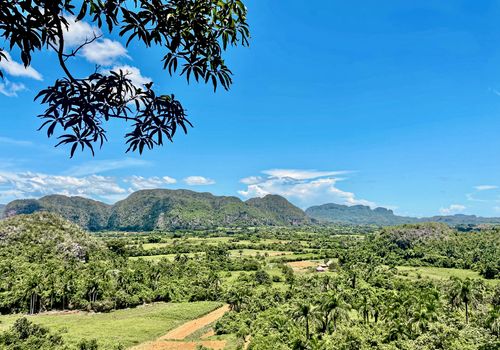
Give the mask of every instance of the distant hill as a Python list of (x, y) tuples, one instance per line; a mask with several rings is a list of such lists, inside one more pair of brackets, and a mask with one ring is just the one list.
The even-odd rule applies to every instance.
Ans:
[(367, 225), (388, 226), (424, 222), (438, 222), (453, 226), (471, 226), (485, 224), (500, 224), (500, 218), (486, 218), (470, 215), (437, 216), (425, 218), (406, 217), (395, 215), (392, 210), (381, 208), (372, 209), (362, 205), (347, 206), (333, 203), (310, 207), (304, 212), (279, 195), (268, 195), (262, 198), (254, 198), (244, 201), (234, 196), (217, 196), (207, 192), (203, 193), (186, 190), (153, 189), (134, 192), (129, 197), (112, 205), (81, 197), (71, 197), (60, 195), (52, 195), (36, 199), (16, 200), (4, 206), (0, 206), (0, 216), (9, 217), (21, 214), (30, 214), (38, 212), (56, 213), (90, 231), (110, 230), (131, 231), (141, 231), (181, 229), (201, 229), (219, 227), (250, 226), (277, 226), (300, 225), (315, 223), (333, 223), (353, 225)]
[(299, 225), (310, 222), (310, 218), (306, 215), (304, 211), (293, 205), (289, 201), (282, 197), (277, 195), (266, 195), (265, 197), (259, 198), (260, 197), (249, 199), (245, 203), (264, 212), (269, 216), (270, 222), (277, 222), (286, 225), (290, 224), (295, 225)]
[(75, 224), (70, 222), (55, 214), (39, 212), (34, 214), (20, 215), (0, 221), (0, 255), (8, 260), (10, 259), (23, 260), (30, 263), (37, 262), (43, 263), (48, 261), (48, 259), (67, 260), (85, 261), (91, 254), (96, 254), (100, 251), (105, 252), (104, 246)]
[(244, 202), (237, 197), (225, 196), (218, 196), (208, 193), (203, 193), (186, 190), (176, 190), (156, 189), (138, 191), (133, 193), (127, 198), (111, 206), (100, 202), (78, 197), (70, 197), (58, 195), (44, 197), (38, 200), (17, 200), (9, 203), (5, 209), (6, 216), (10, 216), (45, 211), (59, 214), (63, 217), (91, 231), (105, 230), (146, 231), (157, 229), (197, 229), (224, 226), (296, 225), (309, 223), (310, 219), (299, 209), (280, 196), (267, 196), (261, 199)]
[(448, 216), (438, 216), (419, 218), (394, 215), (393, 211), (385, 208), (378, 208), (372, 209), (367, 206), (359, 205), (349, 206), (330, 203), (317, 206), (312, 206), (306, 210), (306, 214), (310, 217), (320, 222), (329, 223), (338, 223), (358, 225), (369, 225), (388, 226), (424, 222), (437, 222), (446, 224), (452, 226), (490, 224), (500, 224), (500, 218), (486, 218), (473, 215), (466, 215), (460, 214)]
[(385, 208), (378, 208), (372, 209), (367, 206), (359, 205), (349, 206), (331, 203), (317, 206), (313, 206), (307, 209), (306, 213), (308, 216), (321, 222), (325, 222), (344, 223), (358, 225), (381, 225), (379, 226), (395, 225), (419, 221), (415, 218), (398, 216), (393, 213), (393, 211)]
[(4, 210), (7, 217), (20, 214), (30, 214), (41, 211), (55, 213), (85, 228), (93, 231), (105, 229), (108, 225), (108, 221), (111, 209), (111, 206), (105, 204), (97, 201), (81, 197), (69, 197), (61, 195), (51, 195), (38, 199), (16, 200), (8, 204)]
[(5, 204), (4, 206), (4, 204), (0, 204), (0, 219), (2, 219), (4, 215)]

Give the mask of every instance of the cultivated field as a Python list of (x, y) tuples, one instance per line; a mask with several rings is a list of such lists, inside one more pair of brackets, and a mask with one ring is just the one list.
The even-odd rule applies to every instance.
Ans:
[[(96, 339), (103, 349), (111, 349), (120, 344), (127, 348), (142, 343), (159, 338), (171, 330), (189, 321), (207, 314), (220, 307), (222, 303), (214, 302), (194, 302), (190, 303), (158, 303), (141, 306), (134, 308), (114, 311), (107, 313), (67, 312), (42, 314), (31, 316), (27, 316), (29, 320), (61, 332), (69, 344), (76, 345), (81, 339)], [(22, 315), (0, 316), (0, 331), (6, 329), (14, 323), (14, 321)]]

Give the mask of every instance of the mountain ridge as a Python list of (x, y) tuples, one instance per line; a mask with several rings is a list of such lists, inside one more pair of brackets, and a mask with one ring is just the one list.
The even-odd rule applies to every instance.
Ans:
[(29, 214), (39, 212), (48, 212), (58, 214), (64, 218), (90, 231), (114, 230), (121, 231), (140, 231), (190, 229), (203, 229), (221, 227), (250, 226), (290, 226), (314, 224), (337, 224), (390, 226), (426, 222), (444, 223), (450, 226), (456, 226), (490, 224), (500, 224), (500, 218), (486, 218), (474, 215), (435, 216), (422, 218), (395, 215), (391, 209), (380, 207), (372, 209), (363, 205), (350, 206), (332, 203), (309, 207), (304, 211), (278, 195), (268, 195), (249, 199), (244, 201), (234, 196), (218, 196), (208, 192), (199, 192), (183, 189), (174, 190), (164, 189), (151, 189), (134, 192), (126, 198), (111, 205), (83, 197), (70, 197), (62, 195), (51, 195), (36, 199), (25, 199), (15, 200), (5, 205), (0, 205), (0, 218), (14, 216), (20, 214)]
[(143, 231), (181, 229), (199, 229), (226, 226), (262, 226), (266, 225), (281, 226), (309, 224), (310, 220), (301, 209), (297, 208), (283, 197), (270, 195), (263, 198), (245, 202), (235, 196), (216, 196), (207, 192), (198, 192), (187, 190), (152, 189), (138, 191), (131, 194), (126, 198), (112, 205), (108, 205), (101, 202), (81, 197), (71, 197), (60, 195), (52, 195), (43, 197), (39, 199), (27, 199), (11, 201), (5, 208), (5, 216), (9, 217), (20, 214), (29, 214), (42, 211), (56, 213), (69, 220), (91, 231), (109, 230), (130, 231)]
[(332, 203), (327, 203), (322, 205), (312, 206), (306, 209), (306, 214), (313, 219), (325, 223), (339, 223), (359, 225), (372, 225), (387, 226), (427, 222), (435, 222), (447, 224), (451, 226), (466, 225), (495, 224), (500, 224), (500, 217), (494, 217), (489, 218), (473, 215), (458, 214), (454, 215), (439, 215), (419, 218), (395, 215), (392, 210), (381, 207), (371, 209), (369, 206), (359, 205), (350, 206)]

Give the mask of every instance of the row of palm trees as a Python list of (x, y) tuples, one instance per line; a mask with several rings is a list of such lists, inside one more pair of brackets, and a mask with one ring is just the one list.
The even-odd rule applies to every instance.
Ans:
[[(431, 324), (438, 321), (443, 307), (448, 307), (453, 310), (465, 310), (465, 324), (469, 323), (471, 310), (484, 300), (485, 285), (479, 280), (467, 278), (463, 279), (455, 277), (450, 280), (444, 295), (433, 285), (405, 290), (386, 290), (375, 288), (367, 284), (353, 288), (343, 288), (339, 287), (324, 291), (314, 298), (302, 298), (296, 302), (291, 312), (291, 317), (303, 325), (307, 341), (311, 338), (313, 334), (321, 335), (335, 332), (340, 323), (354, 319), (365, 324), (384, 322), (388, 325), (388, 340), (393, 340), (405, 337), (410, 338), (415, 338), (419, 335), (428, 331)], [(490, 327), (496, 334), (500, 334), (500, 305), (490, 312)]]

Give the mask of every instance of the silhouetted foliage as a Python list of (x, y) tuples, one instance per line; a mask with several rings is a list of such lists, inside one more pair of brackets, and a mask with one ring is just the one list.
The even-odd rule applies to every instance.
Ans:
[[(227, 91), (232, 83), (231, 72), (225, 63), (221, 53), (229, 46), (248, 45), (249, 31), (246, 16), (247, 11), (241, 0), (136, 0), (132, 1), (118, 0), (113, 1), (93, 0), (76, 1), (68, 0), (15, 0), (0, 2), (0, 34), (7, 42), (9, 51), (19, 51), (23, 64), (28, 68), (35, 52), (47, 49), (55, 51), (64, 76), (35, 97), (48, 107), (39, 117), (43, 120), (41, 128), (46, 128), (48, 137), (60, 132), (58, 145), (65, 144), (71, 145), (71, 157), (78, 147), (90, 149), (94, 154), (94, 144), (102, 145), (106, 140), (106, 130), (104, 124), (111, 119), (121, 119), (132, 122), (133, 129), (125, 135), (128, 151), (143, 152), (144, 148), (151, 149), (173, 139), (178, 127), (187, 133), (187, 127), (191, 125), (181, 104), (172, 94), (158, 94), (153, 91), (153, 83), (138, 86), (134, 85), (128, 74), (120, 70), (104, 74), (97, 71), (84, 78), (76, 78), (67, 66), (67, 59), (75, 56), (81, 49), (99, 38), (97, 33), (71, 52), (65, 48), (64, 32), (69, 26), (68, 17), (76, 15), (76, 21), (87, 20), (99, 28), (105, 28), (110, 32), (117, 31), (128, 45), (134, 40), (142, 43), (145, 47), (160, 46), (164, 49), (163, 67), (171, 75), (178, 72), (189, 82), (192, 76), (197, 81), (213, 84), (214, 92), (219, 84)], [(7, 60), (5, 53), (0, 49), (0, 60)]]

